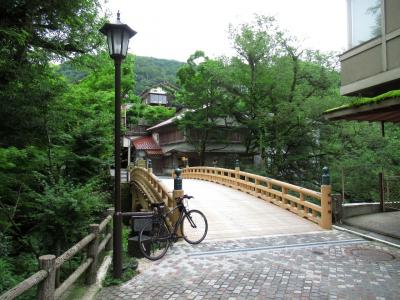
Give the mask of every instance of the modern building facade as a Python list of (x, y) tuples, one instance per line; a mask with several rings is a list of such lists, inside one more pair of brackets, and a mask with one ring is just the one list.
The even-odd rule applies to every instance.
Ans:
[(400, 0), (347, 0), (348, 6), (348, 42), (349, 50), (344, 53), (340, 56), (341, 68), (341, 87), (340, 91), (342, 95), (371, 97), (381, 94), (390, 90), (398, 89), (400, 85)]

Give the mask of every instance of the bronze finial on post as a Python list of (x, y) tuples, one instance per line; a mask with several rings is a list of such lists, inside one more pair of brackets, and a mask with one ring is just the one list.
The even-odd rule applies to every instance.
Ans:
[(239, 159), (236, 159), (235, 162), (235, 170), (237, 167), (240, 171), (240, 163)]
[(182, 171), (180, 168), (176, 168), (175, 171), (174, 186), (174, 190), (182, 190), (182, 179), (181, 175)]
[(322, 185), (329, 185), (331, 184), (330, 179), (329, 168), (325, 166), (324, 168), (323, 166), (322, 173), (322, 181), (321, 179)]

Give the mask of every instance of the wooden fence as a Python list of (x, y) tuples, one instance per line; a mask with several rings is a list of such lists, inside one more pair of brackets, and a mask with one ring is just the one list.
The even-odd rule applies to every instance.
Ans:
[(321, 191), (318, 192), (281, 181), (241, 171), (238, 167), (234, 169), (236, 170), (210, 167), (191, 167), (183, 169), (183, 178), (205, 180), (221, 184), (245, 192), (286, 209), (300, 216), (318, 224), (325, 229), (331, 229), (332, 221), (331, 196), (331, 185), (321, 185)]
[[(39, 258), (39, 266), (40, 270), (11, 289), (0, 296), (0, 300), (14, 299), (36, 285), (38, 285), (37, 295), (37, 299), (42, 300), (50, 300), (60, 298), (63, 293), (74, 284), (81, 275), (86, 272), (85, 284), (90, 285), (96, 283), (98, 257), (103, 250), (109, 251), (112, 250), (112, 231), (111, 224), (113, 209), (109, 209), (107, 217), (99, 224), (90, 224), (90, 234), (86, 236), (80, 241), (68, 250), (58, 257), (54, 255), (44, 255)], [(87, 250), (87, 257), (73, 273), (56, 288), (56, 272), (63, 264), (67, 262), (75, 255), (86, 248)]]

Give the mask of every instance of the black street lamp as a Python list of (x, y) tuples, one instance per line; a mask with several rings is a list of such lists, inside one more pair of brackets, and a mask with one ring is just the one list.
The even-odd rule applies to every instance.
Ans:
[(121, 127), (121, 62), (126, 57), (130, 38), (134, 36), (137, 33), (127, 25), (120, 22), (120, 14), (118, 11), (117, 16), (117, 23), (106, 23), (100, 30), (100, 32), (107, 36), (108, 47), (110, 56), (114, 59), (115, 69), (115, 198), (114, 202), (115, 210), (113, 218), (113, 274), (114, 278), (120, 278), (122, 274), (122, 226), (121, 203)]

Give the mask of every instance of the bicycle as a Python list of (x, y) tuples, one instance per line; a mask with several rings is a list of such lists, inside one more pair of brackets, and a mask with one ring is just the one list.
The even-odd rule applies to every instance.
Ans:
[[(186, 195), (176, 198), (177, 206), (165, 213), (166, 204), (162, 203), (153, 203), (154, 214), (152, 216), (151, 226), (147, 226), (142, 229), (138, 238), (140, 250), (145, 257), (151, 260), (157, 260), (161, 258), (166, 254), (171, 242), (175, 242), (178, 238), (182, 238), (187, 242), (191, 244), (199, 244), (206, 237), (208, 229), (208, 223), (206, 218), (202, 212), (198, 210), (187, 210), (187, 209), (183, 202), (184, 199), (190, 199), (194, 197)], [(172, 215), (177, 209), (179, 212), (179, 217), (175, 224), (169, 225), (167, 219), (167, 217)], [(181, 232), (182, 236), (179, 235)]]

